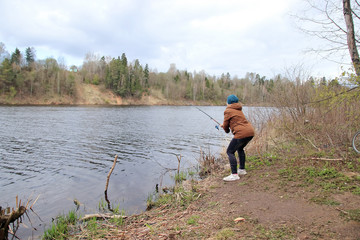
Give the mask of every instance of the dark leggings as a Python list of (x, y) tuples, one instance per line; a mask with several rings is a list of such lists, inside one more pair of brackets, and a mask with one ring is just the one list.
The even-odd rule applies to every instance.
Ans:
[(241, 139), (237, 139), (233, 138), (230, 143), (227, 149), (227, 154), (229, 158), (232, 174), (237, 174), (237, 161), (235, 155), (236, 150), (238, 153), (240, 165), (240, 169), (245, 169), (245, 156), (244, 147), (250, 142), (253, 137), (252, 136), (250, 137), (243, 138)]

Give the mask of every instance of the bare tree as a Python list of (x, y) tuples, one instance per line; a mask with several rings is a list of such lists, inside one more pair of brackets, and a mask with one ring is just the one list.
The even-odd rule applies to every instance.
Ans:
[[(360, 65), (359, 54), (357, 49), (356, 38), (354, 23), (353, 19), (353, 15), (358, 18), (359, 18), (356, 12), (352, 12), (350, 0), (343, 0), (343, 10), (347, 31), (347, 43), (350, 54), (351, 59), (357, 76), (360, 76)], [(355, 0), (355, 3), (359, 6), (360, 6), (357, 0)]]
[(360, 24), (360, 5), (358, 0), (305, 0), (307, 7), (303, 12), (295, 16), (301, 23), (300, 29), (306, 33), (324, 40), (328, 43), (323, 45), (319, 48), (311, 50), (327, 55), (323, 56), (331, 60), (331, 56), (336, 52), (340, 52), (345, 55), (347, 49), (348, 50), (357, 76), (360, 76), (360, 62), (357, 48), (360, 38), (359, 30), (355, 28)]

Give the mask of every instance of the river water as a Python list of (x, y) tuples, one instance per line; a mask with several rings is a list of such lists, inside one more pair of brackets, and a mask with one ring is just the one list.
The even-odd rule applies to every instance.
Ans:
[[(165, 168), (177, 168), (178, 162), (176, 155), (181, 154), (181, 166), (182, 170), (196, 166), (200, 155), (200, 149), (215, 155), (219, 154), (232, 136), (216, 129), (215, 124), (211, 119), (194, 107), (188, 106), (138, 106), (116, 107), (50, 106), (0, 106), (0, 207), (14, 207), (16, 196), (23, 201), (40, 197), (34, 206), (37, 216), (30, 211), (31, 223), (23, 219), (26, 226), (20, 226), (18, 237), (35, 238), (51, 225), (51, 220), (60, 214), (65, 214), (76, 208), (73, 202), (75, 198), (82, 203), (79, 212), (90, 213), (98, 212), (99, 202), (104, 201), (104, 193), (107, 176), (114, 160), (115, 155), (118, 155), (118, 161), (110, 179), (108, 190), (108, 196), (112, 205), (124, 210), (126, 215), (144, 211), (146, 207), (146, 200), (150, 193), (154, 192), (156, 184), (168, 185), (173, 183), (172, 172), (164, 176)], [(202, 106), (201, 109), (222, 123), (224, 107)], [(247, 113), (250, 109), (245, 107), (243, 112)]]

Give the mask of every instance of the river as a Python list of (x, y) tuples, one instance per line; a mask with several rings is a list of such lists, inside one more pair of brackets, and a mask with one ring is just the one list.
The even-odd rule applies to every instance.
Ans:
[[(84, 213), (98, 212), (99, 203), (104, 200), (104, 193), (107, 175), (113, 163), (115, 155), (118, 155), (118, 162), (110, 178), (108, 190), (108, 197), (113, 206), (119, 206), (127, 215), (145, 211), (147, 197), (154, 191), (156, 184), (168, 185), (173, 183), (172, 172), (164, 176), (165, 168), (177, 168), (178, 162), (176, 155), (181, 154), (181, 169), (184, 170), (196, 166), (200, 155), (200, 149), (217, 156), (230, 139), (230, 135), (216, 129), (215, 124), (210, 118), (194, 107), (188, 106), (127, 106), (115, 107), (93, 106), (89, 107), (79, 106), (0, 106), (0, 207), (14, 207), (16, 196), (23, 201), (39, 198), (33, 208), (38, 216), (30, 211), (31, 223), (23, 219), (28, 228), (20, 226), (18, 236), (35, 238), (51, 225), (51, 220), (60, 214), (65, 214), (75, 209), (74, 198), (81, 202), (79, 212)], [(224, 107), (202, 106), (201, 109), (222, 123)], [(244, 107), (245, 115), (252, 109)]]

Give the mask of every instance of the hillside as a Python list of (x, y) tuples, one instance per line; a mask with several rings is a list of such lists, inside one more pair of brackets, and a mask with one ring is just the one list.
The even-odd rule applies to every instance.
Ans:
[(51, 94), (43, 96), (24, 96), (19, 93), (14, 97), (12, 98), (7, 95), (0, 95), (0, 104), (7, 105), (177, 105), (181, 105), (185, 102), (178, 103), (165, 99), (159, 91), (154, 90), (150, 91), (150, 94), (148, 95), (143, 94), (142, 99), (128, 98), (122, 98), (113, 93), (112, 91), (107, 89), (102, 85), (97, 85), (82, 83), (76, 83), (75, 97), (65, 96), (60, 96), (56, 94)]

